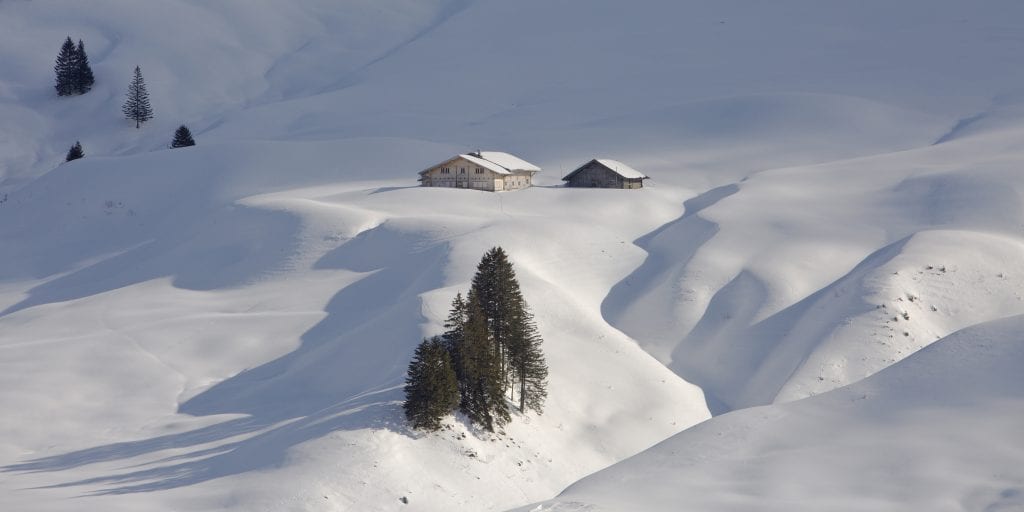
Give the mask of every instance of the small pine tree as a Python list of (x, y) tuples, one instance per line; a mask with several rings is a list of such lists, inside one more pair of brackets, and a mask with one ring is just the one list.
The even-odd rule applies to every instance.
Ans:
[(85, 157), (83, 149), (79, 141), (75, 141), (77, 142), (73, 145), (72, 145), (68, 152), (66, 156), (66, 162), (68, 162)]
[(64, 96), (71, 95), (76, 93), (75, 80), (77, 61), (77, 50), (72, 40), (69, 35), (64, 42), (58, 54), (54, 68), (56, 79), (55, 89), (56, 89), (58, 96)]
[(185, 125), (181, 125), (175, 132), (170, 148), (177, 148), (194, 146), (195, 142), (189, 129)]
[(440, 428), (442, 418), (456, 408), (459, 403), (459, 393), (455, 373), (448, 354), (440, 337), (435, 336), (429, 340), (424, 339), (416, 348), (413, 360), (409, 364), (405, 388), (405, 400), (403, 407), (406, 417), (414, 428), (434, 431)]
[(127, 94), (127, 98), (122, 108), (122, 110), (127, 119), (135, 121), (137, 130), (142, 123), (152, 119), (153, 113), (149, 100), (148, 93), (141, 72), (140, 67), (136, 65), (133, 78), (129, 86)]
[(75, 52), (74, 73), (73, 87), (78, 94), (83, 94), (90, 91), (95, 82), (94, 74), (90, 66), (88, 57), (86, 53), (83, 41), (80, 38)]

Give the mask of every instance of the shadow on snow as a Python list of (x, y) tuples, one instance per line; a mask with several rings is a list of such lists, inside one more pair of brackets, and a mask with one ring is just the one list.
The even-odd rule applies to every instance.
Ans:
[(347, 269), (368, 274), (362, 279), (340, 290), (325, 307), (328, 316), (302, 335), (300, 347), (289, 354), (221, 382), (179, 406), (179, 412), (196, 416), (242, 414), (246, 416), (185, 432), (101, 446), (27, 461), (0, 468), (3, 472), (56, 472), (94, 464), (124, 461), (168, 450), (180, 451), (156, 460), (146, 460), (126, 471), (57, 484), (50, 487), (102, 486), (90, 495), (126, 494), (175, 488), (283, 464), (289, 448), (338, 430), (386, 429), (409, 436), (400, 405), (406, 367), (416, 343), (421, 339), (421, 293), (443, 286), (443, 267), (448, 254), (448, 245), (392, 229), (387, 223), (361, 234), (321, 258), (314, 266), (323, 269)]

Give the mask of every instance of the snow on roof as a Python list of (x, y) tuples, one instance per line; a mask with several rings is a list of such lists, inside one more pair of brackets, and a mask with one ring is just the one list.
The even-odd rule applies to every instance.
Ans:
[(619, 161), (610, 159), (594, 159), (577, 168), (564, 177), (563, 180), (568, 180), (575, 174), (591, 163), (596, 162), (618, 174), (623, 178), (632, 179), (649, 179), (646, 175)]
[(480, 158), (470, 154), (461, 154), (458, 156), (475, 164), (493, 171), (500, 174), (510, 174), (510, 170), (500, 165), (482, 158)]
[(636, 178), (649, 178), (647, 176), (640, 172), (621, 162), (610, 159), (594, 159), (599, 163), (615, 172), (624, 178), (638, 179)]
[(494, 163), (510, 171), (525, 171), (540, 172), (540, 168), (528, 162), (508, 153), (493, 151), (478, 151), (473, 154), (477, 155), (481, 158)]
[(464, 159), (474, 164), (492, 171), (496, 173), (506, 175), (510, 174), (514, 171), (521, 171), (540, 172), (540, 168), (515, 156), (505, 152), (487, 151), (478, 151), (468, 154), (460, 154), (424, 170), (420, 172), (421, 176), (440, 165), (446, 164), (460, 158)]

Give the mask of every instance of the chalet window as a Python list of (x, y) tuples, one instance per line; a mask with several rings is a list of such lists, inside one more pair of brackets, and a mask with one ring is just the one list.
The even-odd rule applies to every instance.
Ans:
[(460, 168), (460, 174), (464, 174), (466, 173), (466, 169), (464, 168)]
[(475, 170), (475, 173), (478, 174), (483, 174), (483, 169), (479, 167), (478, 166)]

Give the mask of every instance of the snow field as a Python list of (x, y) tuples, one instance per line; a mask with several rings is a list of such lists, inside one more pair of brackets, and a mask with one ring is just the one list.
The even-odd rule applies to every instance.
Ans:
[[(567, 483), (708, 417), (700, 391), (683, 381), (601, 320), (594, 291), (609, 286), (643, 256), (628, 241), (677, 214), (681, 189), (642, 190), (618, 208), (646, 213), (647, 226), (622, 220), (591, 229), (586, 214), (550, 222), (565, 197), (587, 211), (607, 202), (607, 190), (581, 197), (566, 190), (535, 188), (517, 195), (332, 182), (329, 174), (307, 178), (325, 184), (278, 192), (270, 171), (283, 157), (245, 160), (244, 174), (210, 168), (179, 174), (155, 191), (139, 180), (116, 186), (138, 161), (82, 161), (12, 195), (13, 211), (63, 226), (27, 241), (36, 246), (78, 243), (68, 237), (105, 242), (93, 259), (52, 278), (25, 281), (5, 294), (5, 324), (22, 326), (4, 331), (11, 375), (40, 377), (13, 404), (35, 423), (61, 406), (54, 389), (89, 379), (52, 431), (12, 431), (22, 442), (11, 457), (23, 462), (8, 466), (32, 487), (55, 485), (98, 495), (95, 502), (116, 505), (136, 496), (149, 502), (155, 490), (164, 506), (205, 509), (307, 507), (322, 500), (336, 507), (401, 507), (400, 496), (439, 508), (477, 503), (496, 510), (553, 494)], [(414, 434), (405, 427), (399, 404), (406, 363), (418, 338), (439, 332), (454, 292), (465, 291), (481, 253), (498, 242), (510, 252), (541, 329), (552, 374), (548, 413), (517, 418), (502, 437), (468, 433), (461, 425), (437, 435)], [(133, 215), (111, 213), (100, 197), (135, 197)], [(196, 498), (208, 485), (231, 487), (234, 501)], [(49, 205), (55, 192), (79, 199), (49, 212), (37, 199), (43, 190)], [(41, 265), (14, 247), (9, 259), (23, 269)], [(175, 239), (173, 256), (137, 249)], [(194, 188), (207, 196), (178, 201), (174, 191)], [(30, 354), (62, 353), (53, 368)], [(447, 458), (452, 472), (424, 470)], [(118, 225), (124, 240), (97, 235)], [(234, 210), (247, 212), (250, 228), (232, 218)], [(71, 434), (82, 423), (96, 427), (89, 434)], [(119, 370), (91, 376), (113, 360)], [(209, 204), (223, 198), (234, 202), (227, 208)], [(558, 238), (560, 244), (534, 244), (534, 240)], [(267, 228), (278, 245), (266, 245)], [(23, 499), (34, 500), (41, 491), (29, 491)]]
[(540, 511), (596, 510), (719, 510), (752, 509), (769, 511), (818, 510), (862, 511), (884, 509), (975, 510), (1017, 510), (1023, 505), (1024, 482), (1017, 467), (1022, 453), (1017, 438), (1024, 421), (1019, 411), (1024, 401), (1024, 381), (1018, 378), (1020, 365), (1024, 362), (1024, 345), (1019, 340), (1021, 316), (976, 325), (952, 335), (856, 384), (808, 399), (767, 407), (755, 407), (720, 416), (674, 437), (644, 453), (573, 485), (555, 500), (521, 509)]
[[(557, 506), (663, 507), (732, 508), (799, 501), (830, 509), (869, 509), (909, 502), (922, 509), (1015, 507), (1021, 491), (1004, 431), (1019, 430), (1018, 395), (992, 380), (975, 387), (974, 371), (1005, 381), (1013, 368), (980, 364), (955, 373), (960, 357), (927, 357), (908, 378), (959, 376), (964, 393), (876, 399), (888, 413), (938, 396), (960, 401), (901, 416), (824, 411), (828, 391), (866, 377), (951, 331), (1021, 312), (1017, 294), (1020, 266), (1020, 4), (1013, 2), (776, 2), (769, 4), (596, 0), (586, 6), (531, 0), (510, 4), (488, 0), (312, 2), (165, 2), (158, 7), (107, 0), (86, 2), (0, 2), (0, 102), (0, 410), (0, 504), (13, 510), (403, 510), (502, 509), (548, 498), (579, 477), (610, 465), (715, 414), (753, 405), (775, 404), (723, 415), (622, 466), (605, 475), (635, 475), (624, 490), (613, 476), (599, 495), (584, 481)], [(454, 292), (465, 290), (481, 253), (498, 243), (509, 250), (547, 343), (552, 393), (546, 415), (518, 418), (500, 438), (453, 428), (426, 437), (404, 429), (399, 403), (405, 366), (418, 339), (438, 332)], [(543, 167), (534, 189), (504, 195), (415, 188), (415, 171), (455, 154), (476, 149), (509, 151)], [(551, 189), (563, 174), (595, 156), (618, 159), (653, 177), (642, 192)], [(52, 96), (52, 58), (65, 35), (84, 39), (98, 83), (85, 97)], [(135, 64), (142, 66), (157, 118), (139, 131), (119, 117), (124, 88)], [(173, 129), (189, 124), (200, 145), (166, 152)], [(59, 166), (67, 147), (80, 138), (87, 158)], [(815, 454), (855, 470), (814, 466)], [(875, 435), (891, 459), (870, 456)], [(1009, 340), (1006, 330), (967, 330)], [(980, 343), (967, 355), (999, 353)], [(702, 486), (700, 502), (682, 481)]]

